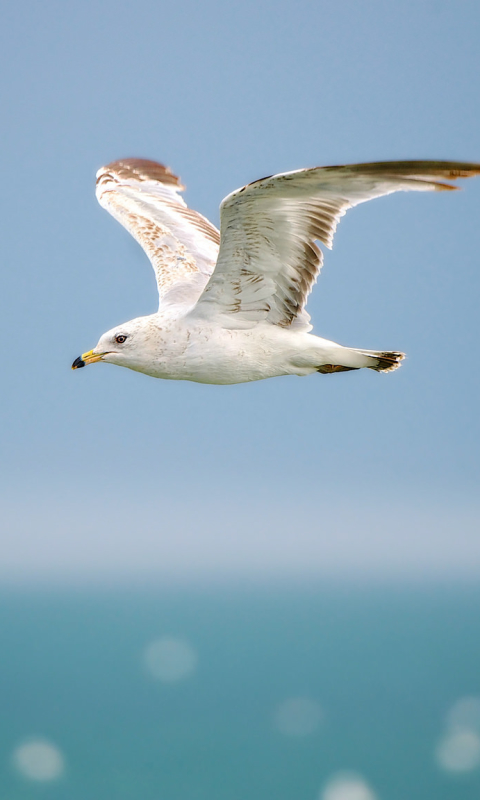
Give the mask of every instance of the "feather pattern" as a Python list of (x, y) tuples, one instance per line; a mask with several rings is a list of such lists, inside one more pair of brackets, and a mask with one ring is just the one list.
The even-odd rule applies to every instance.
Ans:
[(457, 188), (442, 180), (473, 176), (480, 173), (479, 164), (426, 161), (399, 161), (306, 169), (267, 177), (249, 184), (227, 196), (221, 204), (221, 242), (217, 265), (193, 313), (209, 316), (221, 315), (224, 327), (247, 328), (261, 321), (284, 327), (294, 326), (309, 330), (309, 317), (305, 310), (306, 301), (322, 267), (323, 256), (315, 241), (319, 241), (330, 249), (339, 220), (349, 208), (372, 199), (398, 191), (450, 190)]
[(179, 179), (166, 167), (154, 161), (130, 158), (112, 162), (97, 172), (96, 196), (101, 205), (130, 232), (147, 254), (155, 271), (161, 308), (168, 306), (189, 306), (196, 302), (214, 269), (219, 247), (219, 232), (205, 217), (187, 207), (180, 193), (184, 188)]

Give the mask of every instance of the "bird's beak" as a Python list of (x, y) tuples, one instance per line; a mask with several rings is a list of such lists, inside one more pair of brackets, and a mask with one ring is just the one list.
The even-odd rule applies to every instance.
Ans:
[(101, 360), (104, 353), (96, 353), (92, 350), (91, 350), (76, 358), (72, 365), (72, 369), (76, 369), (81, 368), (89, 364), (94, 363)]

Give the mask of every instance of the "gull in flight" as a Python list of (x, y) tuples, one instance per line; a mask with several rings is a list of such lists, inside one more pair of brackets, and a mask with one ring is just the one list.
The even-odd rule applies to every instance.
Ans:
[(157, 312), (119, 325), (102, 335), (96, 347), (74, 360), (73, 369), (102, 360), (156, 377), (216, 384), (232, 384), (279, 376), (339, 372), (367, 368), (382, 372), (396, 370), (404, 356), (402, 352), (378, 351), (349, 348), (311, 334), (310, 318), (304, 307), (322, 266), (323, 255), (316, 242), (331, 248), (338, 221), (350, 207), (398, 191), (453, 190), (455, 186), (444, 181), (480, 175), (480, 164), (442, 161), (402, 161), (313, 168), (283, 173), (257, 180), (229, 194), (220, 205), (220, 232), (205, 217), (187, 207), (180, 193), (184, 187), (170, 169), (154, 161), (133, 158), (115, 161), (97, 172), (96, 194), (99, 201), (136, 239), (148, 256), (155, 271), (160, 301)]

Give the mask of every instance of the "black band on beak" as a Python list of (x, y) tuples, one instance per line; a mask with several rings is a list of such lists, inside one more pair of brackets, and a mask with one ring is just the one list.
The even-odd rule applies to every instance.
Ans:
[(74, 361), (72, 365), (72, 369), (76, 369), (81, 368), (85, 366), (85, 362), (79, 357), (77, 357)]

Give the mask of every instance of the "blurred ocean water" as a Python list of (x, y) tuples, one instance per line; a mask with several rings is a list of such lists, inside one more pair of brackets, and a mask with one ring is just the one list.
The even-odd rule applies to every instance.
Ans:
[(310, 587), (197, 588), (78, 590), (3, 589), (0, 595), (0, 800), (258, 800), (478, 800), (480, 792), (480, 587)]

